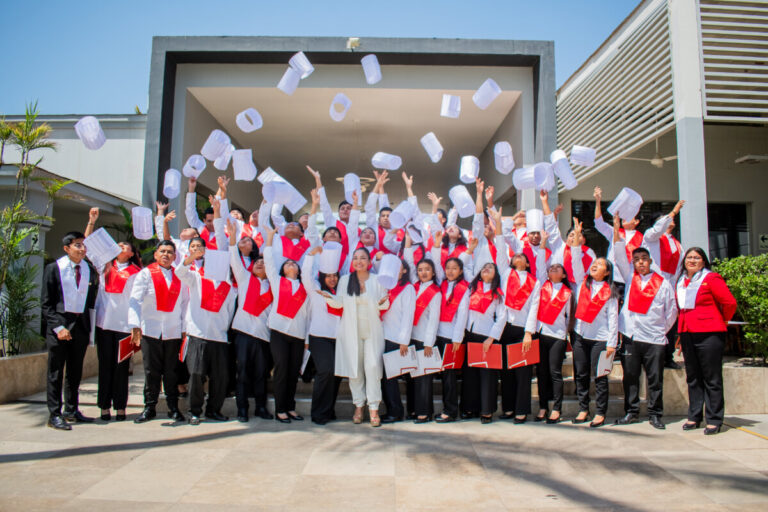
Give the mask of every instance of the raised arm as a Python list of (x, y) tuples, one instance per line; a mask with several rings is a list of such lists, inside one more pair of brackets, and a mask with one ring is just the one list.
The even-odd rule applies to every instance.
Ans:
[(236, 224), (227, 219), (226, 222), (226, 229), (228, 234), (230, 259), (230, 265), (236, 281), (241, 286), (246, 286), (248, 282), (250, 272), (244, 267), (240, 258), (240, 254), (237, 245), (236, 231), (237, 229)]
[(314, 274), (314, 261), (315, 255), (321, 253), (323, 249), (322, 246), (317, 246), (312, 249), (305, 257), (301, 267), (301, 281), (308, 293), (313, 293), (320, 289)]
[(601, 205), (602, 195), (602, 191), (600, 187), (595, 187), (593, 194), (595, 201), (595, 209), (594, 220), (595, 228), (610, 242), (613, 238), (613, 228), (603, 220)]
[(264, 243), (263, 249), (265, 269), (268, 279), (273, 290), (279, 290), (279, 269), (275, 268), (275, 261), (273, 253), (273, 241), (275, 234), (275, 229), (267, 229), (267, 237)]
[(203, 229), (206, 225), (199, 219), (196, 207), (196, 191), (197, 179), (191, 176), (188, 180), (188, 192), (186, 196), (185, 214), (188, 224), (199, 231)]
[(222, 216), (221, 209), (221, 201), (213, 196), (209, 196), (209, 201), (211, 204), (214, 211), (214, 233), (216, 242), (219, 249), (227, 246), (227, 240), (225, 226), (225, 220)]
[(571, 252), (573, 275), (573, 281), (577, 284), (581, 283), (585, 277), (584, 267), (582, 261), (582, 245), (580, 244), (582, 229), (582, 223), (575, 217), (573, 218), (575, 235), (573, 244), (571, 244)]
[(89, 218), (84, 234), (86, 238), (92, 234), (95, 229), (95, 225), (98, 219), (99, 215), (99, 208), (93, 208), (89, 209)]
[(644, 242), (655, 242), (659, 240), (666, 231), (676, 215), (678, 215), (685, 202), (684, 200), (680, 200), (676, 204), (672, 211), (667, 215), (659, 217), (652, 227), (646, 230), (644, 234)]
[(336, 218), (329, 202), (327, 198), (326, 192), (322, 184), (319, 172), (314, 170), (309, 166), (307, 165), (307, 169), (314, 178), (320, 201), (320, 206), (326, 228), (336, 225)]
[(615, 264), (619, 271), (625, 283), (630, 283), (633, 273), (625, 248), (625, 241), (621, 239), (619, 230), (620, 226), (620, 220), (618, 215), (614, 216), (613, 229), (613, 234), (614, 254)]
[(173, 210), (163, 217), (162, 218), (162, 226), (163, 240), (172, 240), (172, 238), (169, 224), (172, 220), (176, 218), (175, 210)]

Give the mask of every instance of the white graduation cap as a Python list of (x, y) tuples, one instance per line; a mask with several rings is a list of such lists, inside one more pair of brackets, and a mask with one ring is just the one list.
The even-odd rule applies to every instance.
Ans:
[(94, 150), (100, 149), (106, 141), (106, 136), (97, 118), (93, 116), (85, 116), (78, 121), (74, 127), (76, 133), (87, 149)]
[(389, 217), (390, 223), (393, 229), (402, 229), (411, 218), (413, 217), (415, 208), (414, 205), (406, 200), (401, 202), (390, 214)]
[(454, 118), (458, 118), (460, 114), (461, 108), (461, 97), (456, 95), (443, 94), (442, 99), (441, 111), (440, 115), (443, 117)]
[(435, 132), (429, 132), (420, 139), (422, 145), (425, 150), (434, 164), (440, 161), (443, 155), (444, 150), (442, 146), (434, 133)]
[(214, 161), (226, 151), (231, 142), (230, 137), (224, 132), (215, 128), (211, 133), (201, 149), (201, 153), (208, 161)]
[(400, 258), (393, 254), (385, 254), (382, 258), (380, 262), (377, 277), (381, 285), (386, 289), (393, 289), (397, 284), (402, 265)]
[(462, 157), (460, 165), (460, 180), (464, 183), (470, 184), (475, 182), (479, 174), (479, 161), (477, 157), (470, 155), (466, 155)]
[(246, 133), (250, 133), (259, 129), (263, 126), (263, 120), (259, 112), (254, 108), (248, 108), (236, 115), (236, 124), (240, 130)]
[(204, 156), (195, 154), (190, 156), (187, 160), (182, 170), (184, 176), (188, 177), (192, 177), (197, 179), (204, 170), (206, 166), (206, 162)]
[(288, 67), (285, 72), (278, 84), (277, 83), (277, 88), (285, 93), (290, 96), (294, 93), (298, 86), (301, 78), (301, 74), (292, 67)]
[(551, 190), (555, 185), (555, 178), (552, 164), (548, 162), (541, 162), (534, 165), (534, 174), (536, 181), (536, 190)]
[(300, 74), (300, 79), (304, 79), (311, 75), (314, 70), (314, 68), (302, 50), (291, 57), (289, 61), (289, 65)]
[(591, 148), (575, 145), (574, 145), (571, 151), (570, 160), (573, 165), (588, 167), (594, 164), (596, 156), (596, 150)]
[(360, 181), (359, 177), (354, 173), (346, 173), (343, 179), (345, 198), (349, 203), (354, 205), (355, 202), (351, 194), (356, 191), (358, 199), (358, 203), (362, 201), (362, 193)]
[(422, 232), (413, 222), (407, 223), (406, 229), (412, 241), (417, 244), (421, 243), (423, 240)]
[(294, 214), (306, 204), (307, 200), (289, 183), (281, 177), (278, 179), (274, 179), (265, 183), (263, 187), (263, 196), (268, 202), (279, 203), (284, 205)]
[(456, 185), (449, 190), (449, 197), (453, 204), (458, 215), (462, 218), (471, 217), (475, 212), (475, 203), (467, 189), (464, 185)]
[(122, 249), (103, 227), (96, 230), (83, 240), (86, 247), (88, 257), (96, 268), (102, 268), (121, 253)]
[(163, 194), (169, 199), (174, 199), (180, 194), (181, 174), (177, 169), (170, 168), (165, 173), (163, 189)]
[(526, 211), (526, 228), (529, 233), (539, 231), (543, 231), (544, 227), (544, 218), (543, 211), (539, 209), (530, 209)]
[(381, 69), (377, 58), (375, 54), (370, 54), (365, 56), (361, 60), (361, 62), (365, 76), (366, 82), (370, 85), (378, 83), (382, 78)]
[(502, 174), (507, 175), (511, 173), (514, 169), (515, 164), (512, 151), (512, 148), (509, 142), (505, 141), (498, 141), (494, 147), (494, 157), (496, 170)]
[(229, 144), (221, 155), (214, 160), (214, 168), (224, 171), (228, 168), (230, 161), (235, 150), (235, 145)]
[(564, 151), (560, 150), (556, 150), (551, 153), (550, 160), (552, 164), (554, 172), (562, 182), (566, 190), (570, 190), (576, 187), (578, 183), (574, 176), (566, 155)]
[(534, 173), (534, 166), (528, 166), (516, 169), (513, 174), (513, 185), (518, 190), (532, 189), (536, 187), (536, 181)]
[(230, 263), (229, 252), (225, 250), (218, 250), (206, 249), (204, 257), (204, 261), (205, 277), (217, 281), (225, 281), (229, 278)]
[[(340, 92), (341, 93), (337, 93), (333, 99), (329, 109), (329, 115), (334, 121), (339, 122), (343, 120), (345, 116), (351, 105), (351, 101), (345, 94)], [(335, 107), (338, 105), (342, 106), (342, 110), (339, 110)]]
[(643, 202), (642, 196), (635, 191), (625, 186), (609, 206), (607, 211), (613, 216), (617, 215), (622, 219), (629, 220), (634, 218), (637, 214)]
[(476, 90), (473, 96), (473, 101), (481, 110), (485, 110), (498, 96), (502, 91), (498, 84), (493, 79), (489, 78)]
[(239, 150), (235, 150), (232, 157), (234, 173), (234, 180), (250, 181), (254, 180), (257, 174), (257, 168), (253, 162), (251, 149), (243, 149)]
[(153, 227), (153, 214), (151, 209), (146, 207), (137, 206), (132, 208), (132, 220), (134, 237), (141, 240), (147, 240), (152, 238), (154, 232)]
[(262, 185), (266, 185), (268, 182), (275, 181), (280, 181), (285, 182), (287, 181), (270, 167), (265, 168), (259, 175), (257, 179)]
[(338, 273), (341, 261), (342, 249), (342, 245), (337, 242), (330, 241), (323, 244), (323, 249), (318, 258), (318, 271), (326, 274)]
[(399, 156), (382, 152), (378, 152), (373, 155), (371, 162), (374, 168), (380, 169), (384, 169), (394, 171), (400, 168), (402, 164), (402, 160)]

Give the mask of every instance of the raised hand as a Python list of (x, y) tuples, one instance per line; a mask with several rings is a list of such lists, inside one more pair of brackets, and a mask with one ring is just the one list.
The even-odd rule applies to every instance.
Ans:
[(175, 210), (173, 210), (164, 216), (164, 222), (169, 223), (176, 218), (176, 215)]
[(563, 211), (564, 207), (562, 203), (560, 205), (559, 203), (553, 212), (553, 213), (556, 219), (558, 218), (559, 214)]
[(602, 200), (602, 191), (600, 187), (595, 187), (593, 191), (593, 198), (598, 202)]
[(230, 245), (234, 245), (236, 237), (236, 232), (237, 228), (235, 224), (228, 219), (226, 221), (226, 231), (229, 236), (230, 244)]
[(190, 193), (194, 193), (196, 189), (197, 181), (198, 180), (194, 177), (189, 177), (188, 180), (188, 192)]
[(98, 219), (100, 213), (99, 208), (95, 207), (89, 210), (89, 224), (95, 224)]
[(219, 200), (215, 196), (211, 195), (209, 195), (209, 201), (214, 211), (214, 218), (216, 218), (220, 217), (221, 204)]
[(318, 189), (322, 187), (321, 177), (319, 172), (314, 170), (308, 165), (306, 165), (308, 172), (312, 175), (315, 180), (316, 188), (319, 188)]
[(217, 180), (219, 188), (226, 192), (230, 179), (223, 175), (219, 176)]
[(160, 201), (156, 201), (156, 207), (157, 215), (164, 215), (166, 210), (168, 206), (168, 203), (165, 203)]
[(494, 186), (488, 186), (485, 190), (485, 197), (489, 207), (493, 207), (494, 190)]
[(671, 213), (673, 215), (671, 216), (678, 215), (680, 211), (684, 205), (686, 201), (685, 200), (681, 200), (676, 203), (676, 204)]

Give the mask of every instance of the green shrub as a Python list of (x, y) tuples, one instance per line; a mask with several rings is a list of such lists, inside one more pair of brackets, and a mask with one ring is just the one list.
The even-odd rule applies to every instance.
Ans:
[(751, 356), (761, 358), (765, 364), (768, 355), (768, 253), (757, 256), (740, 256), (735, 258), (723, 260), (716, 260), (713, 264), (713, 270), (721, 274), (727, 283), (738, 304), (737, 319), (748, 323), (743, 328), (744, 338)]

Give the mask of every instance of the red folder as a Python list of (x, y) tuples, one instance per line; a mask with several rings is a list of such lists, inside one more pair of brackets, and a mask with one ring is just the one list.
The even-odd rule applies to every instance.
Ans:
[(461, 344), (458, 351), (454, 351), (452, 342), (451, 344), (445, 344), (442, 366), (442, 370), (451, 369), (461, 369), (463, 363), (466, 350), (465, 345)]
[(179, 360), (180, 362), (184, 362), (186, 357), (187, 351), (187, 336), (183, 334), (182, 338), (182, 342), (180, 348), (179, 356)]
[(130, 358), (134, 353), (134, 346), (131, 341), (132, 336), (130, 335), (120, 340), (119, 339), (118, 356), (117, 354), (118, 363), (121, 363), (126, 360)]
[(533, 339), (532, 342), (531, 347), (527, 352), (523, 353), (522, 348), (524, 343), (516, 343), (507, 346), (507, 369), (510, 369), (522, 367), (539, 363), (540, 359), (539, 346), (539, 339)]
[(487, 352), (483, 352), (483, 343), (469, 342), (471, 343), (467, 343), (468, 364), (470, 367), (474, 367), (492, 369), (502, 369), (502, 352), (501, 345), (493, 343)]

